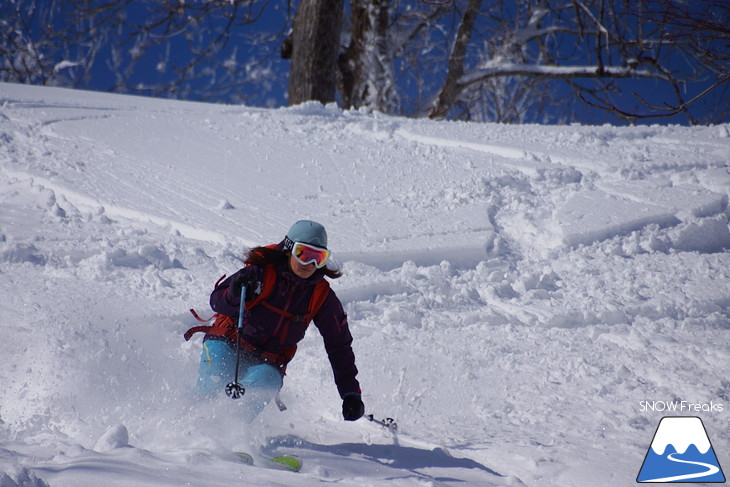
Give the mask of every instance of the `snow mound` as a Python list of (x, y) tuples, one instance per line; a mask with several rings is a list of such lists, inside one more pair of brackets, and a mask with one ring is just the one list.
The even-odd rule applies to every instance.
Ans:
[(114, 425), (109, 428), (97, 441), (93, 449), (100, 452), (108, 452), (112, 450), (129, 446), (129, 434), (127, 428), (123, 425)]
[(0, 487), (49, 487), (49, 484), (38, 478), (35, 473), (26, 468), (15, 468), (8, 472), (4, 472), (0, 471)]

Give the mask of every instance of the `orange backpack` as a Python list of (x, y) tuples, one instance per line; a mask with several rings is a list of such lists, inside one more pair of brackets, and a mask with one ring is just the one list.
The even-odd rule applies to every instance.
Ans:
[[(265, 352), (238, 336), (237, 326), (233, 318), (216, 312), (210, 319), (202, 319), (194, 309), (189, 310), (197, 320), (203, 322), (214, 321), (213, 325), (191, 327), (183, 336), (187, 342), (195, 333), (205, 332), (207, 337), (228, 341), (234, 345), (238, 339), (243, 350), (259, 355), (266, 362), (273, 363), (283, 371), (296, 352), (297, 345), (295, 344), (278, 353)], [(315, 285), (308, 307), (307, 313), (299, 316), (271, 305), (267, 300), (274, 288), (276, 280), (276, 271), (273, 264), (267, 264), (264, 268), (264, 273), (261, 293), (254, 298), (244, 303), (245, 310), (261, 305), (283, 316), (288, 318), (280, 337), (280, 344), (285, 343), (289, 325), (293, 321), (303, 321), (308, 325), (318, 313), (329, 293), (329, 283), (323, 279)], [(216, 289), (227, 275), (223, 275), (215, 284)]]

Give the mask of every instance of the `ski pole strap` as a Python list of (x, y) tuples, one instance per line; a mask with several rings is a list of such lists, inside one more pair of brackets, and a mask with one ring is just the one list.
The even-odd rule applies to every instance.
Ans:
[(387, 428), (392, 431), (396, 432), (398, 427), (393, 418), (386, 418), (382, 420), (375, 419), (373, 415), (371, 414), (365, 416), (368, 420), (375, 423)]

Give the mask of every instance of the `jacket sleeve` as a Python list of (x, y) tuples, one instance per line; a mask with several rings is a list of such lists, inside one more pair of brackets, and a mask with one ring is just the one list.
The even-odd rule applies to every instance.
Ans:
[(324, 345), (334, 374), (334, 379), (341, 397), (351, 393), (362, 393), (357, 378), (358, 370), (355, 364), (355, 356), (351, 346), (353, 339), (349, 329), (347, 318), (341, 303), (331, 289), (329, 294), (314, 321), (324, 341)]
[(243, 273), (249, 277), (253, 277), (262, 280), (262, 274), (256, 266), (248, 266), (240, 270), (227, 278), (217, 286), (211, 294), (210, 299), (210, 306), (215, 312), (232, 317), (237, 317), (239, 312), (240, 304), (240, 297), (233, 296), (229, 291), (231, 282), (236, 274)]

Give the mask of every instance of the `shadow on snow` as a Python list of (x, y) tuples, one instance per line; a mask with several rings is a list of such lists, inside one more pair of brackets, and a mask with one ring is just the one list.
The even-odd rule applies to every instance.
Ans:
[[(345, 457), (353, 455), (358, 455), (370, 461), (385, 467), (409, 471), (423, 477), (431, 477), (416, 470), (428, 468), (448, 468), (477, 469), (494, 476), (503, 477), (503, 475), (469, 458), (460, 458), (451, 456), (446, 450), (437, 447), (431, 450), (394, 444), (390, 445), (382, 444), (346, 443), (328, 445), (324, 445), (311, 442), (294, 435), (282, 435), (269, 439), (265, 452), (273, 457), (277, 448), (295, 448), (327, 453)], [(432, 478), (436, 480), (458, 480), (456, 479), (444, 479)]]

